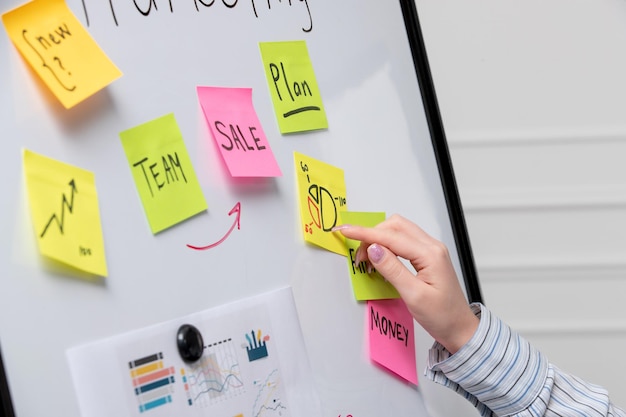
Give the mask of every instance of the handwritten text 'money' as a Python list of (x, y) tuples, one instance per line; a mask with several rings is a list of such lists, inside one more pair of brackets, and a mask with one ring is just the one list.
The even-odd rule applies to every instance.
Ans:
[(396, 339), (401, 342), (406, 346), (408, 346), (409, 329), (404, 326), (400, 323), (390, 319), (383, 315), (382, 316), (370, 306), (370, 330), (378, 329), (381, 335), (387, 336), (391, 339)]

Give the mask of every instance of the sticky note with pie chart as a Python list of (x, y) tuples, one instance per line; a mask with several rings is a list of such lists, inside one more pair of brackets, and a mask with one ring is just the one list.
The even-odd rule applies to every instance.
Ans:
[(301, 223), (305, 241), (316, 245), (341, 255), (346, 256), (345, 240), (340, 233), (334, 233), (330, 230), (340, 222), (340, 212), (347, 211), (346, 189), (343, 170), (295, 151), (294, 158), (298, 190), (298, 199), (301, 216)]

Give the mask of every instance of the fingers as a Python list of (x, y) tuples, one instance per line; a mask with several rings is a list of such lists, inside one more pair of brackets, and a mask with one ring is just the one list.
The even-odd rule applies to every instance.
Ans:
[[(346, 238), (361, 241), (355, 257), (355, 262), (359, 263), (365, 261), (369, 263), (396, 288), (411, 313), (424, 329), (453, 353), (471, 338), (479, 322), (468, 305), (458, 279), (447, 248), (444, 244), (429, 235), (417, 225), (398, 215), (394, 215), (372, 228), (348, 225), (339, 226), (333, 231), (340, 231)], [(407, 260), (411, 263), (415, 271), (410, 271)]]
[(378, 272), (395, 287), (401, 295), (407, 295), (417, 291), (421, 281), (416, 278), (414, 272), (410, 271), (400, 260), (396, 255), (387, 248), (379, 244), (372, 244), (367, 247), (367, 257), (376, 270)]
[(395, 252), (391, 245), (399, 247), (403, 244), (410, 243), (405, 240), (418, 241), (425, 241), (433, 239), (417, 225), (398, 215), (393, 215), (376, 226), (372, 228), (349, 225), (338, 226), (332, 230), (339, 231), (346, 237), (351, 239), (369, 243), (381, 243), (390, 249)]
[(424, 258), (424, 254), (430, 252), (430, 248), (438, 244), (438, 242), (424, 231), (417, 225), (398, 215), (394, 215), (372, 228), (348, 225), (343, 225), (332, 229), (341, 232), (346, 238), (361, 241), (361, 245), (357, 253), (357, 262), (365, 261), (368, 258), (366, 252), (367, 247), (374, 243), (380, 244), (392, 252), (396, 255), (411, 261), (418, 271), (428, 260)]

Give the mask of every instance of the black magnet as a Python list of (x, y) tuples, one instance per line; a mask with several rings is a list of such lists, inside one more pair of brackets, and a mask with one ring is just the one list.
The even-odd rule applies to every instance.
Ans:
[(184, 324), (178, 329), (177, 336), (177, 344), (178, 350), (183, 360), (190, 362), (194, 362), (201, 358), (204, 348), (203, 338), (199, 330), (191, 324)]

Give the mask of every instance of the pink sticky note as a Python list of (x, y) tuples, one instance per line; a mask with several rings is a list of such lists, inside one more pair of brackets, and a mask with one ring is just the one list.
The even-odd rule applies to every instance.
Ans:
[(274, 177), (283, 175), (279, 167), (262, 128), (252, 102), (252, 90), (248, 88), (237, 88), (209, 87), (197, 86), (197, 92), (201, 106), (213, 137), (229, 171), (232, 177)]
[(384, 299), (367, 301), (368, 326), (370, 358), (399, 376), (416, 385), (418, 384), (416, 362), (413, 318), (401, 299)]

